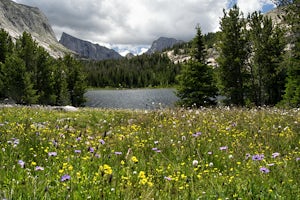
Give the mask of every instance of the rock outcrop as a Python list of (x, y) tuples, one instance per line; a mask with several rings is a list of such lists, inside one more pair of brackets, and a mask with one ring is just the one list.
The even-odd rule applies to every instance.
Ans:
[(120, 54), (113, 50), (99, 45), (100, 44), (94, 44), (90, 42), (79, 39), (66, 33), (63, 33), (59, 42), (67, 48), (77, 53), (80, 57), (88, 59), (97, 60), (118, 59), (123, 57)]
[(56, 58), (64, 56), (65, 53), (70, 53), (70, 51), (60, 44), (57, 40), (50, 24), (47, 18), (38, 8), (16, 3), (10, 0), (0, 0), (0, 28), (2, 28), (9, 33), (9, 35), (16, 39), (21, 35), (22, 35), (24, 31), (30, 33), (33, 38), (37, 43), (48, 51), (50, 55)]
[(151, 54), (157, 52), (161, 52), (166, 49), (168, 48), (172, 48), (175, 44), (183, 43), (183, 41), (174, 39), (175, 38), (160, 37), (159, 39), (155, 40), (152, 44), (151, 48), (145, 53), (147, 54)]
[(129, 53), (127, 54), (126, 54), (125, 58), (130, 59), (134, 57), (134, 54), (130, 53)]

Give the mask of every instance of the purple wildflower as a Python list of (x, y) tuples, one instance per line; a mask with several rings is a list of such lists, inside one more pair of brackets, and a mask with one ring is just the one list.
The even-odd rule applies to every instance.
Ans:
[(93, 153), (95, 151), (93, 147), (89, 147), (88, 150), (89, 152)]
[(76, 140), (76, 141), (80, 141), (81, 139), (81, 137), (77, 137)]
[(58, 142), (55, 140), (53, 140), (52, 143), (56, 148), (58, 146)]
[(97, 153), (93, 155), (96, 156), (94, 157), (100, 158), (100, 155)]
[(105, 143), (106, 142), (102, 139), (100, 139), (99, 141), (103, 146)]
[(74, 150), (75, 153), (81, 153), (81, 150)]
[(155, 147), (153, 148), (152, 149), (152, 150), (158, 153), (160, 153), (162, 151)]
[(38, 166), (36, 166), (35, 169), (35, 171), (43, 171), (44, 169), (44, 167)]
[(48, 156), (51, 156), (49, 157), (53, 156), (57, 156), (57, 152), (48, 152)]
[(64, 182), (67, 181), (71, 179), (71, 176), (67, 174), (66, 174), (62, 176), (60, 180), (62, 181), (60, 182)]
[(15, 138), (10, 138), (12, 139), (8, 141), (8, 143), (13, 145), (13, 147), (16, 147), (19, 143), (19, 139)]
[(256, 154), (258, 155), (253, 155), (252, 158), (253, 161), (259, 161), (264, 159), (264, 155), (262, 154)]
[(169, 181), (173, 180), (169, 177), (165, 176), (164, 179)]
[(21, 167), (22, 168), (26, 167), (25, 166), (25, 162), (23, 160), (19, 160), (18, 163)]
[(246, 160), (250, 158), (251, 156), (248, 152), (245, 157)]
[(197, 132), (191, 135), (194, 137), (197, 137), (201, 135), (203, 133), (201, 132)]
[(122, 152), (115, 152), (115, 155), (122, 155)]
[(229, 148), (227, 146), (223, 146), (219, 148), (221, 151), (226, 150)]
[(275, 158), (279, 156), (281, 154), (277, 152), (276, 152), (272, 154), (272, 158)]
[(296, 161), (300, 161), (300, 157), (298, 157), (297, 156)]
[(260, 170), (262, 173), (269, 173), (271, 171), (269, 169), (265, 167), (261, 167)]
[(12, 138), (12, 140), (14, 145), (18, 145), (19, 143), (19, 139), (15, 138)]

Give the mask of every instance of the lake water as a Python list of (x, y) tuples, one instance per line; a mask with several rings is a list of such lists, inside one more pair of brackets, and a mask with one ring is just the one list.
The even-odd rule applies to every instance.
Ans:
[(90, 90), (84, 95), (87, 99), (85, 106), (89, 107), (108, 108), (131, 109), (154, 109), (161, 108), (174, 107), (174, 103), (179, 99), (175, 94), (176, 89), (133, 89), (111, 90), (104, 90)]

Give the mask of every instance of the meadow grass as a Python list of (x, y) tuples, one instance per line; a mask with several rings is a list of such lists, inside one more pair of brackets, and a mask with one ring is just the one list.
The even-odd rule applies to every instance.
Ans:
[(179, 109), (146, 111), (89, 109), (84, 108), (76, 112), (67, 112), (38, 108), (16, 107), (14, 108), (0, 108), (0, 199), (7, 199), (195, 199), (300, 199), (300, 178), (299, 174), (300, 160), (300, 118), (299, 109), (283, 110), (272, 108), (249, 109), (223, 108), (192, 110)]

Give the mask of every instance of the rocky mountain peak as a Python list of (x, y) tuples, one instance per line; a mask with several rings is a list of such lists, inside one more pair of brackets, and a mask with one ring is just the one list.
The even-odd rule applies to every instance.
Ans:
[(134, 57), (134, 54), (133, 53), (129, 53), (124, 56), (128, 59), (130, 59)]
[(71, 52), (59, 44), (57, 40), (50, 24), (47, 18), (38, 8), (16, 3), (10, 0), (0, 0), (0, 28), (2, 28), (6, 31), (15, 39), (22, 35), (24, 31), (30, 33), (33, 38), (39, 45), (43, 47), (54, 57), (61, 57), (67, 52)]
[(66, 33), (63, 33), (60, 40), (59, 41), (62, 45), (71, 50), (77, 53), (80, 57), (95, 60), (118, 59), (123, 57), (115, 51), (107, 48), (98, 44), (94, 44), (88, 41), (82, 40), (70, 35)]
[(145, 53), (150, 54), (157, 52), (161, 52), (165, 49), (168, 48), (172, 48), (175, 44), (182, 43), (183, 43), (183, 41), (172, 38), (162, 37), (159, 38), (153, 42), (151, 48)]

